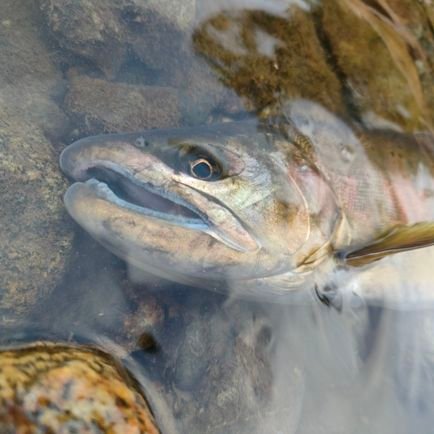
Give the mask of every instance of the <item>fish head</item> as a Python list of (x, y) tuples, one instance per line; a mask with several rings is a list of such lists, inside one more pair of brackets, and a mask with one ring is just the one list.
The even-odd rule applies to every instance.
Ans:
[[(312, 192), (312, 185), (318, 186), (322, 181), (314, 172), (310, 173), (296, 161), (292, 161), (288, 143), (272, 134), (258, 130), (256, 122), (237, 122), (199, 128), (156, 130), (133, 134), (101, 135), (82, 139), (65, 148), (60, 159), (61, 169), (76, 182), (67, 189), (64, 200), (67, 210), (77, 223), (111, 251), (135, 266), (173, 281), (208, 287), (217, 287), (228, 280), (260, 279), (295, 270), (307, 257), (327, 243), (333, 231), (335, 222), (327, 222), (319, 232), (315, 230), (322, 217), (329, 218), (336, 208), (329, 191)], [(323, 195), (320, 201), (315, 197), (316, 193)]]

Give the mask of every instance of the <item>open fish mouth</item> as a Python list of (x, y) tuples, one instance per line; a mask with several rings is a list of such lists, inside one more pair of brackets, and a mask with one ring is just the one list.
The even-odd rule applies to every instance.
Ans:
[(89, 178), (84, 182), (101, 198), (107, 200), (119, 206), (136, 212), (149, 217), (162, 220), (172, 224), (176, 224), (198, 230), (207, 231), (210, 226), (206, 221), (206, 216), (201, 215), (200, 211), (176, 195), (158, 188), (149, 183), (143, 182), (120, 170), (104, 167), (95, 167), (87, 170), (86, 173)]
[[(64, 199), (67, 210), (76, 221), (92, 233), (102, 218), (98, 208), (103, 202), (105, 208), (110, 207), (114, 214), (121, 210), (125, 211), (122, 218), (142, 223), (147, 220), (155, 228), (155, 224), (175, 226), (187, 230), (204, 233), (223, 243), (228, 247), (239, 252), (255, 252), (259, 247), (256, 241), (235, 214), (221, 202), (193, 185), (189, 185), (186, 175), (182, 175), (151, 153), (143, 151), (134, 146), (134, 135), (109, 135), (88, 138), (80, 140), (67, 147), (61, 154), (60, 165), (64, 173), (76, 181), (66, 192)], [(110, 213), (106, 213), (104, 219), (110, 219)]]

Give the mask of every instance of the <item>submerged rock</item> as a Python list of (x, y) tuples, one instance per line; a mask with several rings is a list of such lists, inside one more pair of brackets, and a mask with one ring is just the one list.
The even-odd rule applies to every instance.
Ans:
[[(150, 66), (159, 66), (159, 59), (169, 54), (174, 55), (182, 44), (182, 32), (187, 30), (192, 25), (195, 15), (195, 0), (184, 1), (180, 3), (172, 0), (156, 1), (124, 0), (120, 1), (114, 0), (40, 0), (40, 5), (50, 29), (61, 46), (93, 62), (108, 76), (115, 76), (130, 48), (146, 57)], [(176, 37), (170, 38), (171, 33)]]
[(307, 98), (318, 102), (335, 112), (341, 113), (345, 110), (339, 80), (329, 65), (315, 27), (315, 23), (309, 13), (297, 7), (293, 7), (283, 16), (277, 16), (262, 10), (228, 10), (212, 16), (200, 23), (193, 36), (193, 41), (196, 52), (207, 59), (225, 84), (243, 98), (247, 107), (259, 111), (269, 106), (274, 105), (289, 98)]
[[(124, 333), (129, 349), (135, 348), (134, 354), (152, 374), (155, 381), (161, 385), (161, 393), (165, 396), (172, 410), (180, 432), (204, 434), (283, 432), (292, 432), (290, 428), (296, 425), (302, 402), (304, 379), (296, 356), (286, 360), (286, 370), (276, 372), (274, 364), (276, 360), (275, 328), (266, 311), (261, 306), (246, 302), (230, 302), (223, 295), (187, 288), (180, 288), (173, 285), (148, 287), (148, 294), (138, 293), (141, 288), (125, 287), (126, 292), (132, 292), (131, 298), (137, 300), (136, 310), (126, 316)], [(283, 389), (285, 399), (280, 400)]]
[(103, 132), (109, 133), (118, 132), (128, 132), (154, 128), (166, 128), (178, 126), (180, 121), (180, 112), (177, 92), (174, 88), (153, 86), (137, 86), (126, 84), (109, 82), (101, 79), (93, 78), (83, 75), (78, 75), (71, 78), (69, 90), (65, 99), (65, 109), (76, 122), (81, 134), (97, 134)]
[[(374, 127), (380, 127), (378, 119), (388, 120), (390, 128), (392, 123), (406, 130), (414, 130), (434, 121), (433, 114), (428, 111), (427, 100), (434, 98), (432, 71), (428, 74), (430, 78), (430, 84), (422, 82), (424, 73), (420, 67), (426, 68), (427, 53), (410, 30), (411, 21), (417, 20), (422, 28), (427, 26), (414, 2), (402, 1), (390, 2), (388, 10), (377, 10), (362, 2), (325, 0), (320, 13), (320, 23), (323, 29), (323, 36), (330, 46), (330, 51), (333, 55), (334, 66), (345, 82), (351, 98), (362, 118)], [(374, 112), (378, 124), (372, 122)], [(431, 45), (434, 40), (431, 36)]]
[(431, 21), (432, 7), (427, 3), (404, 0), (378, 2), (325, 0), (320, 2), (292, 6), (285, 12), (277, 15), (265, 7), (254, 10), (227, 10), (205, 18), (195, 29), (193, 39), (197, 53), (204, 56), (223, 82), (245, 100), (246, 105), (259, 112), (279, 107), (287, 99), (304, 98), (317, 102), (343, 117), (354, 120), (369, 128), (391, 128), (408, 131), (433, 127), (434, 95), (432, 57), (434, 46)]
[[(165, 99), (149, 93), (148, 86), (167, 87), (176, 88), (180, 96), (180, 108), (184, 123), (193, 124), (205, 122), (213, 109), (233, 107), (234, 97), (219, 81), (216, 76), (203, 61), (195, 56), (191, 41), (191, 34), (196, 12), (195, 0), (178, 2), (171, 0), (142, 2), (138, 0), (107, 1), (71, 0), (40, 0), (40, 6), (52, 35), (59, 45), (65, 49), (63, 53), (63, 63), (73, 68), (82, 65), (84, 59), (90, 68), (97, 67), (107, 79), (125, 81), (133, 85), (145, 85), (144, 94), (153, 105)], [(141, 66), (139, 76), (131, 83), (128, 71), (132, 65)], [(129, 91), (122, 96), (120, 104), (130, 98), (134, 106), (134, 99)], [(110, 109), (116, 108), (116, 98), (120, 96), (117, 92), (110, 102)], [(72, 82), (73, 91), (77, 91), (80, 84), (77, 79)], [(86, 91), (90, 90), (82, 79), (81, 84)], [(143, 127), (148, 127), (145, 116)], [(162, 126), (154, 123), (150, 127)], [(129, 126), (125, 124), (123, 131)]]
[(40, 0), (40, 6), (49, 27), (61, 47), (92, 61), (103, 71), (108, 75), (113, 75), (119, 68), (122, 63), (126, 53), (125, 38), (125, 30), (120, 22), (112, 1), (74, 0)]
[(0, 351), (0, 431), (33, 433), (48, 432), (64, 432), (154, 434), (159, 432), (145, 398), (131, 376), (110, 357), (104, 353), (93, 349), (43, 343), (33, 344), (35, 345)]
[(2, 202), (0, 209), (0, 312), (3, 321), (13, 320), (25, 312), (39, 299), (48, 294), (60, 280), (65, 262), (71, 247), (72, 231), (62, 203), (62, 195), (66, 185), (58, 169), (58, 152), (52, 145), (51, 140), (57, 139), (69, 129), (68, 119), (53, 100), (61, 94), (63, 83), (60, 72), (56, 70), (50, 51), (42, 41), (38, 11), (30, 0), (5, 0), (0, 3), (0, 36), (1, 42), (0, 65), (0, 195)]

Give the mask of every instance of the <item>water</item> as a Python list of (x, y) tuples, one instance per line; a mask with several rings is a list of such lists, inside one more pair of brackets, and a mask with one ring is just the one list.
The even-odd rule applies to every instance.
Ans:
[[(67, 216), (60, 198), (68, 186), (56, 162), (63, 147), (87, 135), (181, 126), (193, 127), (221, 121), (251, 119), (279, 113), (286, 102), (301, 98), (316, 104), (355, 130), (393, 132), (401, 134), (432, 131), (434, 118), (432, 6), (427, 3), (342, 1), (165, 1), (155, 2), (105, 1), (5, 0), (0, 5), (0, 214), (2, 245), (0, 268), (2, 342), (9, 343), (44, 339), (96, 344), (119, 358), (141, 382), (164, 432), (229, 433), (430, 433), (433, 420), (430, 403), (434, 397), (432, 288), (434, 276), (430, 268), (432, 248), (402, 254), (380, 261), (366, 273), (341, 271), (331, 275), (336, 285), (345, 295), (342, 309), (324, 306), (314, 296), (289, 304), (237, 299), (229, 292), (217, 293), (170, 282), (125, 264), (94, 241)], [(432, 191), (432, 175), (422, 172), (419, 185)], [(351, 161), (351, 148), (342, 145), (342, 159)]]

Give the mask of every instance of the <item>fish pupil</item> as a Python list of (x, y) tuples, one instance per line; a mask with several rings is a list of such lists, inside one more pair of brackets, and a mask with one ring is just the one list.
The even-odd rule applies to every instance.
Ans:
[(197, 160), (191, 164), (191, 171), (194, 176), (200, 179), (206, 179), (210, 178), (213, 172), (211, 164), (207, 161), (203, 159), (199, 159), (201, 160)]

